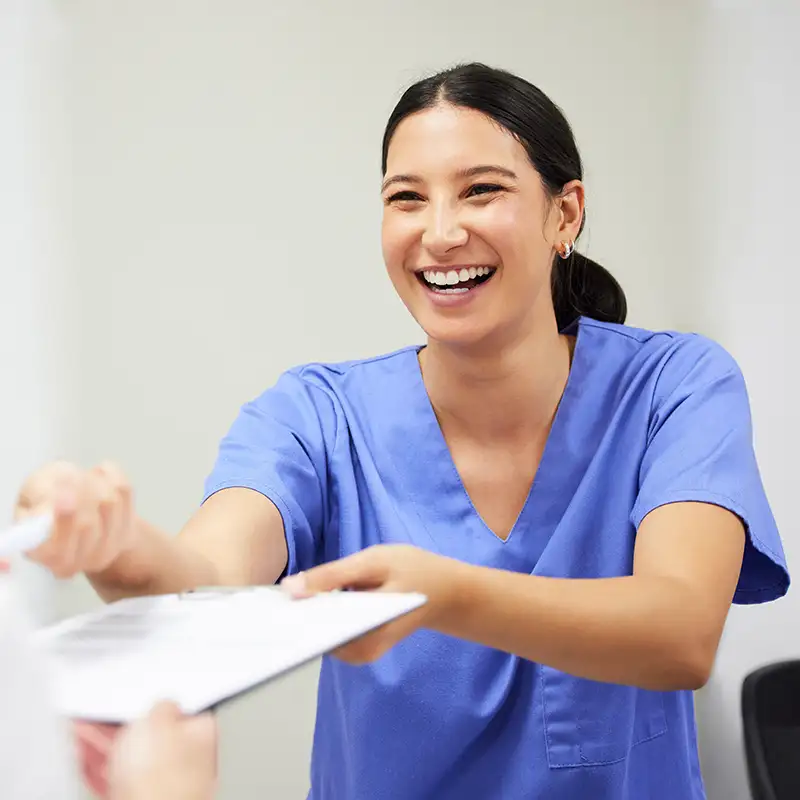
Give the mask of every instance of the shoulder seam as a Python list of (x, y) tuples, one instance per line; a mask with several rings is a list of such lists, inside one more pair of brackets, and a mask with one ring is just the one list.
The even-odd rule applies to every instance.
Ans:
[[(659, 391), (664, 374), (668, 367), (676, 357), (679, 347), (675, 347), (659, 366), (658, 371), (652, 386), (649, 415), (651, 420), (656, 412), (656, 397)], [(700, 334), (686, 334), (687, 338), (691, 338), (693, 342), (704, 342), (706, 346), (703, 352), (706, 353), (717, 348), (732, 359), (732, 356), (719, 343)], [(733, 364), (728, 366), (723, 372), (714, 376), (712, 382), (742, 375), (733, 359)], [(680, 387), (687, 379), (689, 373), (688, 371), (675, 383), (675, 388)], [(711, 381), (704, 381), (703, 386), (707, 385)], [(650, 436), (648, 432), (648, 447)]]
[(339, 416), (336, 412), (336, 404), (334, 400), (324, 388), (307, 379), (305, 375), (306, 370), (312, 366), (311, 364), (306, 364), (289, 371), (295, 373), (298, 379), (307, 390), (311, 393), (321, 394), (331, 409), (335, 420), (334, 440), (333, 444), (334, 450), (339, 441), (341, 433), (341, 426), (339, 420)]
[(366, 358), (333, 363), (313, 362), (307, 363), (295, 368), (296, 372), (303, 378), (306, 371), (315, 367), (321, 367), (337, 374), (342, 375), (351, 369), (385, 361), (418, 349), (422, 345), (409, 345), (389, 352)]
[[(581, 324), (600, 330), (615, 334), (636, 342), (643, 343), (640, 338), (627, 331), (621, 326), (616, 326), (612, 327), (605, 325), (594, 319), (584, 317)], [(644, 330), (636, 327), (636, 330), (649, 334), (648, 338), (663, 336), (673, 340), (677, 339), (679, 334), (677, 332), (668, 330), (658, 331)], [(697, 336), (692, 333), (682, 334), (688, 336)]]

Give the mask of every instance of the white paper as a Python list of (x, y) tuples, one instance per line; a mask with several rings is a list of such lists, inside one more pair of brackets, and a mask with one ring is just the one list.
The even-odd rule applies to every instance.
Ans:
[(373, 592), (334, 592), (296, 601), (275, 587), (256, 587), (235, 591), (209, 592), (126, 599), (39, 631), (34, 641), (50, 657), (54, 679), (53, 692), (58, 710), (66, 717), (107, 722), (127, 722), (147, 714), (157, 701), (173, 700), (185, 713), (197, 713), (320, 656), (365, 633), (424, 604), (423, 595)]

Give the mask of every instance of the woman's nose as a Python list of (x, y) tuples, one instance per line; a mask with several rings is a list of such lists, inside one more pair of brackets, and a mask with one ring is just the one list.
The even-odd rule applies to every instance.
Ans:
[(455, 210), (445, 207), (431, 208), (427, 217), (422, 237), (422, 244), (432, 255), (444, 254), (453, 249), (465, 245), (468, 239), (468, 233), (461, 223)]

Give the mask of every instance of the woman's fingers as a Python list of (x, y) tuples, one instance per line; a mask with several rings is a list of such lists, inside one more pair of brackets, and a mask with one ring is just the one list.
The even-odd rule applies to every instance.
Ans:
[(383, 586), (389, 575), (388, 566), (382, 552), (376, 548), (365, 550), (355, 554), (311, 569), (305, 572), (285, 578), (281, 583), (282, 588), (296, 598), (311, 596), (318, 593), (350, 588), (359, 589), (377, 589)]
[(353, 665), (362, 665), (376, 661), (393, 647), (419, 629), (422, 616), (421, 610), (415, 610), (396, 619), (335, 650), (334, 655), (341, 660)]

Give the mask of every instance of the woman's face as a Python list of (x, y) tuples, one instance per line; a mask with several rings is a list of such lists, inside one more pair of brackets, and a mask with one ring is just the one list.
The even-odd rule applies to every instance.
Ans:
[(387, 270), (399, 296), (430, 338), (454, 344), (473, 344), (498, 337), (502, 340), (528, 327), (535, 315), (552, 314), (550, 271), (555, 248), (564, 237), (564, 212), (550, 200), (522, 145), (512, 135), (480, 112), (443, 104), (407, 117), (396, 129), (387, 154), (387, 169), (382, 193), (384, 202), (382, 245)]

